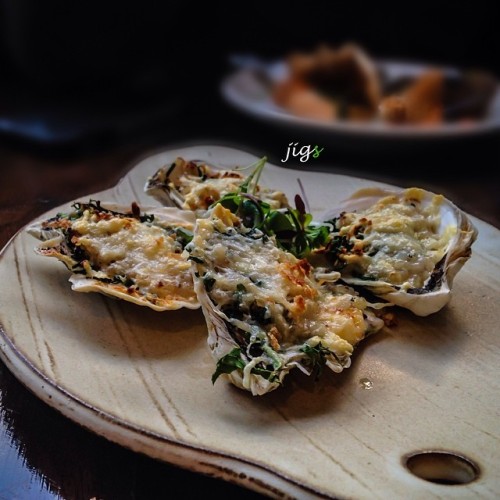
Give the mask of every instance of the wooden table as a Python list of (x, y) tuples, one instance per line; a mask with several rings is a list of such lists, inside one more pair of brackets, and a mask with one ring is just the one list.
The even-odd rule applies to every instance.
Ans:
[[(190, 497), (200, 492), (244, 498), (259, 498), (257, 494), (220, 480), (203, 476), (152, 460), (111, 443), (85, 430), (42, 403), (28, 391), (0, 363), (0, 498), (97, 498), (101, 499), (158, 498), (164, 495)], [(275, 164), (283, 156), (290, 141), (302, 139), (289, 131), (272, 129), (237, 114), (215, 99), (210, 107), (191, 109), (190, 119), (183, 119), (170, 126), (138, 132), (135, 138), (120, 138), (103, 144), (79, 147), (41, 146), (18, 140), (14, 142), (5, 140), (0, 146), (0, 247), (6, 245), (11, 237), (33, 218), (54, 207), (82, 196), (113, 186), (134, 163), (152, 151), (180, 144), (223, 144), (251, 151), (258, 155), (267, 154)], [(498, 136), (449, 142), (443, 145), (414, 149), (409, 155), (403, 149), (391, 152), (371, 148), (363, 153), (363, 147), (326, 143), (321, 169), (383, 181), (402, 186), (416, 185), (443, 193), (468, 212), (500, 228), (500, 175), (498, 171), (500, 144)], [(218, 118), (216, 122), (206, 120), (215, 113)], [(497, 169), (493, 175), (487, 169)]]

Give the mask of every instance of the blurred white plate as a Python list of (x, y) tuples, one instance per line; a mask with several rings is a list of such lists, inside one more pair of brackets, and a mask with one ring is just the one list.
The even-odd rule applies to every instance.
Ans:
[[(223, 97), (233, 106), (246, 114), (281, 127), (290, 127), (304, 132), (308, 132), (364, 138), (368, 137), (382, 139), (423, 139), (430, 140), (491, 133), (500, 130), (500, 85), (492, 101), (488, 115), (483, 119), (468, 123), (450, 122), (434, 126), (398, 125), (373, 121), (365, 122), (343, 121), (323, 121), (296, 116), (273, 102), (269, 86), (260, 75), (265, 74), (269, 80), (275, 82), (283, 79), (286, 74), (286, 64), (280, 61), (266, 64), (253, 59), (242, 58), (235, 62), (240, 68), (222, 80), (221, 90)], [(377, 61), (378, 68), (391, 80), (418, 75), (431, 67), (427, 65), (408, 62), (386, 61)], [(440, 67), (448, 74), (457, 74), (457, 69)]]

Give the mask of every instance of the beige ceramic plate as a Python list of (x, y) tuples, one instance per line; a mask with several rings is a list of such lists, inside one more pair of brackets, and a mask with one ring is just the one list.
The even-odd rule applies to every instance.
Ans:
[[(500, 322), (500, 231), (475, 219), (479, 234), (472, 258), (458, 275), (451, 304), (433, 317), (417, 318), (398, 310), (399, 324), (367, 340), (354, 355), (352, 366), (340, 375), (326, 372), (318, 382), (299, 374), (289, 377), (284, 388), (262, 397), (254, 397), (219, 380), (213, 387), (210, 380), (213, 364), (206, 345), (206, 327), (200, 311), (157, 312), (95, 294), (72, 293), (67, 272), (59, 262), (34, 255), (35, 239), (21, 231), (2, 252), (0, 263), (0, 354), (14, 374), (35, 394), (73, 420), (115, 442), (157, 458), (238, 483), (271, 496), (364, 498), (491, 498), (500, 491), (499, 390), (500, 343), (498, 334)], [(141, 162), (112, 190), (90, 196), (106, 201), (152, 203), (141, 191), (147, 176), (179, 155), (228, 167), (252, 163), (254, 156), (224, 147), (192, 147), (160, 153)], [(299, 173), (315, 214), (371, 181), (324, 173), (312, 173), (305, 168)], [(283, 189), (292, 197), (298, 191), (297, 172), (269, 165), (262, 182)], [(417, 474), (445, 482), (462, 483), (478, 477), (468, 484), (437, 484), (417, 477), (404, 466), (408, 455), (427, 451), (449, 452), (444, 455), (425, 454), (410, 461)], [(478, 470), (455, 456), (468, 458), (478, 466)]]

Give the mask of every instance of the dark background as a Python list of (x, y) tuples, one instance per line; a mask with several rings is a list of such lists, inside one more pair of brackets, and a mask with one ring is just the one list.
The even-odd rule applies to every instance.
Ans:
[[(129, 2), (124, 3), (4, 0), (0, 4), (1, 33), (0, 48), (0, 133), (10, 140), (25, 140), (49, 154), (107, 148), (123, 141), (149, 139), (156, 133), (175, 132), (170, 136), (182, 141), (186, 134), (176, 134), (175, 121), (189, 124), (186, 133), (208, 139), (227, 137), (227, 109), (219, 94), (220, 79), (232, 69), (227, 60), (231, 54), (253, 54), (265, 59), (277, 59), (295, 49), (312, 49), (322, 42), (335, 46), (348, 41), (356, 41), (375, 58), (401, 59), (488, 70), (498, 76), (500, 72), (499, 43), (495, 15), (481, 2), (468, 2), (462, 6), (451, 2), (406, 2), (390, 7), (382, 2), (336, 1), (286, 2), (183, 2), (176, 0), (167, 3)], [(246, 136), (251, 143), (258, 131), (252, 129)], [(249, 123), (228, 115), (244, 128)]]

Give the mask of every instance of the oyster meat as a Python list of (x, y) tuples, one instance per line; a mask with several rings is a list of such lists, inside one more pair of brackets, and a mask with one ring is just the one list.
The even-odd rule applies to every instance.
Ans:
[(168, 206), (176, 206), (183, 209), (196, 211), (208, 209), (212, 204), (220, 200), (224, 195), (237, 192), (246, 181), (252, 181), (251, 193), (275, 209), (288, 206), (288, 202), (284, 193), (261, 186), (257, 183), (265, 163), (265, 159), (259, 161), (250, 176), (244, 176), (241, 169), (227, 170), (212, 167), (203, 162), (195, 160), (188, 161), (182, 158), (178, 157), (172, 164), (161, 168), (148, 178), (143, 190), (162, 204)]
[(343, 281), (351, 285), (360, 286), (391, 303), (407, 308), (417, 315), (424, 316), (437, 312), (448, 303), (451, 297), (451, 290), (454, 277), (471, 255), (471, 247), (477, 236), (477, 231), (465, 213), (444, 197), (418, 188), (411, 188), (399, 191), (368, 187), (355, 193), (338, 207), (322, 215), (321, 220), (331, 222), (333, 226), (333, 236), (323, 254), (333, 269), (341, 272)]
[(178, 309), (184, 307), (192, 309), (198, 308), (199, 304), (194, 292), (189, 263), (183, 255), (184, 246), (191, 240), (195, 219), (193, 212), (170, 208), (147, 208), (145, 214), (134, 202), (129, 208), (92, 200), (88, 203), (75, 203), (70, 213), (61, 213), (50, 219), (33, 224), (27, 228), (27, 232), (41, 241), (35, 250), (40, 255), (54, 257), (62, 262), (73, 274), (70, 278), (73, 290), (83, 292), (98, 292), (159, 311)]
[(208, 326), (208, 344), (216, 363), (213, 382), (221, 375), (227, 376), (233, 384), (256, 395), (262, 395), (279, 387), (291, 369), (296, 367), (307, 374), (326, 366), (337, 373), (349, 366), (354, 347), (367, 335), (380, 329), (384, 323), (375, 314), (369, 303), (348, 287), (331, 282), (339, 273), (323, 274), (318, 278), (313, 275), (313, 269), (305, 259), (299, 259), (276, 245), (275, 241), (258, 230), (244, 227), (240, 219), (219, 204), (211, 210), (208, 217), (197, 220), (192, 242), (185, 247), (193, 266), (194, 286)]

